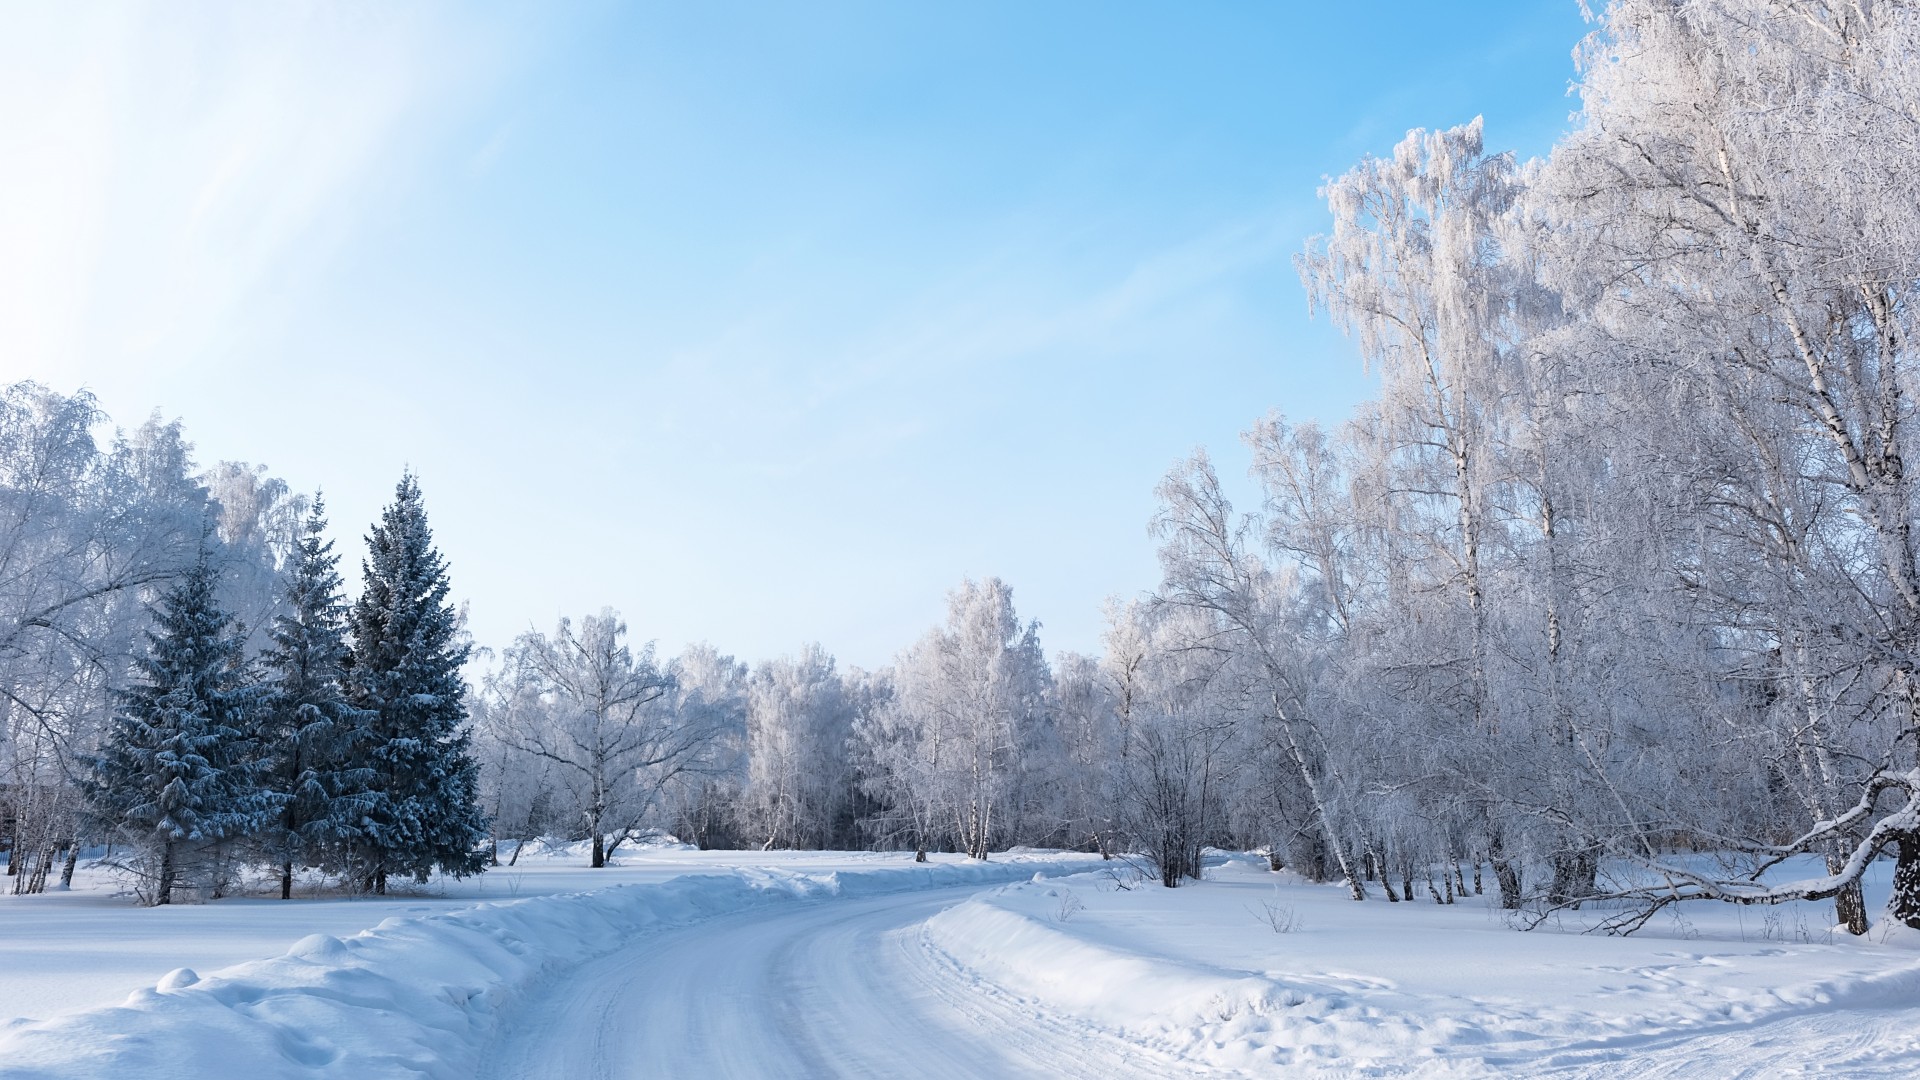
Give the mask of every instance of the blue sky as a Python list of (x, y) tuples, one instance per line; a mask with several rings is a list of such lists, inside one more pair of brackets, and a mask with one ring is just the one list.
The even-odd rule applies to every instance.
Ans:
[(202, 460), (261, 461), (302, 489), (324, 486), (348, 550), (411, 464), (483, 644), (609, 604), (669, 652), (698, 639), (752, 660), (819, 640), (849, 663), (876, 667), (941, 616), (944, 592), (966, 576), (1003, 576), (1049, 648), (1097, 649), (1102, 599), (1153, 587), (1152, 489), (1172, 460), (1203, 444), (1239, 473), (1238, 433), (1267, 409), (1337, 422), (1369, 389), (1349, 346), (1308, 312), (1290, 258), (1324, 220), (1315, 187), (1413, 128), (1486, 117), (1489, 144), (1541, 154), (1569, 120), (1570, 51), (1586, 28), (1573, 0), (1475, 4), (805, 3), (458, 5), (0, 7), (0, 373), (93, 390), (123, 423), (156, 408), (185, 420)]

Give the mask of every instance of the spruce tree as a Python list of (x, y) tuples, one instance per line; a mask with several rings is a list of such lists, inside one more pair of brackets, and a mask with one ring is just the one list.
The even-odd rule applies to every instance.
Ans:
[(283, 612), (274, 619), (271, 647), (260, 657), (269, 681), (263, 726), (270, 751), (264, 785), (282, 799), (279, 814), (263, 835), (263, 847), (280, 873), (281, 899), (290, 899), (293, 871), (298, 866), (344, 867), (344, 857), (361, 834), (361, 821), (373, 807), (369, 787), (375, 777), (367, 752), (374, 714), (351, 705), (347, 697), (346, 606), (332, 542), (324, 538), (326, 523), (323, 499), (315, 498), (283, 587)]
[(204, 547), (196, 564), (152, 605), (147, 655), (138, 662), (142, 680), (123, 694), (122, 707), (112, 719), (101, 753), (90, 760), (82, 781), (94, 815), (133, 849), (139, 866), (151, 885), (151, 903), (169, 904), (175, 888), (191, 878), (201, 859), (224, 842), (243, 837), (260, 827), (276, 808), (276, 799), (259, 786), (257, 723), (261, 694), (245, 663), (242, 632), (215, 600), (217, 573)]
[(390, 873), (409, 873), (422, 882), (434, 868), (457, 877), (481, 871), (485, 860), (480, 848), (486, 824), (477, 799), (478, 768), (469, 753), (462, 670), (469, 648), (460, 638), (443, 556), (434, 548), (417, 482), (410, 472), (398, 484), (395, 497), (367, 537), (370, 553), (363, 564), (364, 586), (349, 616), (353, 640), (347, 675), (353, 704), (373, 713), (366, 749), (374, 777), (360, 836), (353, 845), (357, 872), (374, 891), (383, 893)]

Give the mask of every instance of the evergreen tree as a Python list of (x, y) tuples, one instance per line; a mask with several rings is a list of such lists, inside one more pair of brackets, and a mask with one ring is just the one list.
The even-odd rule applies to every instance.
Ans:
[(151, 883), (151, 903), (170, 904), (174, 888), (188, 882), (222, 843), (247, 835), (264, 824), (277, 807), (277, 800), (259, 786), (257, 723), (261, 693), (249, 673), (243, 650), (244, 634), (215, 598), (217, 573), (204, 547), (196, 564), (152, 606), (147, 655), (138, 662), (143, 680), (125, 693), (122, 709), (113, 717), (102, 753), (90, 760), (83, 781), (94, 815), (134, 850), (136, 861)]
[(353, 643), (347, 676), (353, 704), (373, 713), (366, 750), (375, 775), (359, 838), (354, 843), (355, 868), (374, 891), (384, 892), (389, 873), (410, 873), (423, 882), (433, 868), (457, 876), (480, 872), (485, 860), (480, 848), (486, 825), (477, 797), (478, 769), (469, 752), (462, 670), (469, 648), (460, 638), (456, 612), (447, 600), (450, 587), (442, 555), (434, 548), (417, 482), (410, 472), (398, 484), (395, 497), (368, 536), (369, 554), (363, 565), (364, 587), (349, 616)]
[(323, 538), (326, 525), (323, 501), (317, 496), (303, 528), (283, 590), (283, 611), (274, 621), (271, 647), (261, 657), (270, 681), (263, 724), (270, 750), (265, 785), (283, 799), (278, 817), (266, 830), (264, 847), (281, 874), (281, 899), (289, 899), (295, 866), (338, 866), (353, 843), (361, 837), (361, 823), (375, 800), (369, 789), (375, 775), (366, 753), (375, 715), (347, 701), (346, 606), (332, 542)]

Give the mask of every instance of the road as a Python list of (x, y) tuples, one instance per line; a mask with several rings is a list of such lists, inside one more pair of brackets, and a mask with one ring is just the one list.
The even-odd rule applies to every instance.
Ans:
[(917, 926), (930, 915), (978, 890), (970, 887), (857, 899), (833, 899), (767, 907), (636, 939), (631, 946), (558, 975), (520, 1011), (506, 1015), (486, 1058), (488, 1080), (612, 1080), (637, 1077), (798, 1078), (1166, 1077), (1196, 1074), (1191, 1066), (1075, 1022), (1047, 1015), (953, 969), (925, 945)]

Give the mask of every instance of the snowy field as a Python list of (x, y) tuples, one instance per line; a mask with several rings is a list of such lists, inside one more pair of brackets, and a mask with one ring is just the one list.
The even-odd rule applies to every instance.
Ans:
[(586, 870), (577, 852), (530, 853), (519, 866), (390, 898), (235, 899), (163, 909), (136, 909), (96, 872), (70, 893), (0, 899), (0, 1018), (0, 1076), (420, 1076), (1228, 1075), (1910, 1076), (1920, 1072), (1920, 950), (1902, 936), (1830, 934), (1825, 904), (1757, 911), (1695, 904), (1626, 939), (1583, 934), (1576, 918), (1521, 934), (1482, 896), (1446, 905), (1348, 901), (1339, 887), (1306, 884), (1249, 856), (1218, 856), (1205, 881), (1169, 891), (1086, 856), (1028, 853), (980, 864), (941, 855), (924, 868), (897, 854), (705, 852), (667, 847), (627, 853), (609, 870)]

